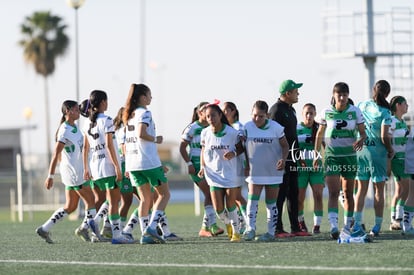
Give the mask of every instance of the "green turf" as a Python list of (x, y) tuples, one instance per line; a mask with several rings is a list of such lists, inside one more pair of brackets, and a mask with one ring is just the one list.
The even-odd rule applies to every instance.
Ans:
[[(322, 234), (309, 237), (298, 237), (287, 239), (280, 239), (271, 243), (262, 243), (250, 242), (232, 243), (224, 236), (208, 239), (196, 237), (201, 223), (201, 217), (194, 216), (193, 204), (171, 204), (167, 210), (171, 230), (184, 238), (184, 241), (153, 245), (112, 245), (108, 243), (86, 243), (77, 238), (73, 233), (80, 221), (66, 220), (56, 225), (52, 230), (52, 238), (56, 244), (46, 244), (33, 230), (50, 216), (51, 212), (35, 212), (32, 221), (10, 222), (10, 213), (6, 210), (0, 211), (1, 250), (0, 255), (0, 274), (195, 274), (204, 273), (227, 274), (376, 274), (414, 274), (414, 266), (412, 254), (414, 239), (402, 236), (397, 232), (388, 231), (389, 220), (385, 219), (382, 234), (371, 243), (365, 244), (338, 244), (329, 238), (326, 214), (322, 226)], [(257, 234), (265, 233), (265, 214), (263, 205), (260, 206)], [(373, 209), (365, 211), (365, 220), (368, 226), (372, 225)], [(307, 225), (312, 224), (312, 212), (306, 212)], [(140, 233), (138, 228), (134, 233), (134, 237), (138, 238)], [(288, 225), (287, 217), (283, 221)]]

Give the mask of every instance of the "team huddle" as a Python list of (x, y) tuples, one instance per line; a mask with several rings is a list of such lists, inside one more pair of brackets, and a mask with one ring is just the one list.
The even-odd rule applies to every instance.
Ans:
[[(302, 121), (298, 122), (293, 104), (298, 103), (299, 89), (303, 84), (288, 80), (280, 84), (278, 101), (270, 107), (260, 99), (253, 104), (250, 121), (240, 124), (237, 106), (232, 102), (225, 102), (221, 108), (218, 103), (201, 102), (194, 108), (192, 121), (183, 131), (179, 151), (188, 168), (188, 172), (192, 180), (204, 194), (204, 214), (199, 237), (212, 237), (226, 233), (231, 242), (249, 241), (270, 242), (278, 238), (320, 234), (323, 215), (323, 188), (328, 187), (328, 218), (331, 238), (337, 240), (357, 238), (366, 242), (380, 233), (383, 220), (385, 183), (392, 174), (394, 178), (395, 190), (391, 206), (391, 230), (402, 230), (403, 234), (414, 235), (412, 220), (414, 213), (414, 161), (414, 135), (402, 118), (409, 108), (403, 96), (394, 96), (389, 103), (386, 99), (392, 89), (386, 80), (377, 81), (373, 88), (373, 98), (355, 105), (349, 97), (349, 86), (341, 81), (334, 85), (331, 104), (317, 114), (315, 105), (307, 103), (302, 108)], [(70, 100), (63, 102), (61, 124), (56, 134), (56, 143), (45, 185), (48, 190), (53, 186), (53, 179), (58, 161), (62, 181), (65, 185), (66, 204), (54, 212), (48, 221), (36, 229), (37, 234), (49, 243), (53, 243), (50, 233), (52, 226), (77, 209), (80, 197), (85, 205), (85, 218), (74, 233), (86, 241), (108, 241), (114, 244), (134, 243), (133, 230), (139, 226), (141, 231), (140, 244), (164, 243), (183, 239), (170, 231), (165, 211), (170, 197), (166, 169), (162, 164), (158, 155), (156, 144), (163, 141), (162, 136), (157, 136), (151, 113), (147, 107), (151, 102), (151, 91), (145, 84), (132, 84), (124, 107), (120, 108), (117, 117), (113, 119), (105, 114), (108, 104), (107, 93), (97, 90), (92, 91), (89, 98), (80, 104)], [(375, 218), (373, 227), (366, 232), (363, 216), (364, 203), (370, 181), (373, 185)], [(307, 186), (311, 186), (314, 202), (312, 230), (308, 230), (304, 217), (304, 202)], [(264, 189), (267, 232), (256, 234), (256, 222), (262, 189)], [(291, 230), (286, 231), (282, 221), (282, 212), (286, 201)], [(89, 118), (83, 130), (79, 130), (76, 123), (81, 115)], [(344, 210), (343, 225), (339, 226), (338, 217), (339, 197)], [(134, 195), (138, 198), (139, 206), (127, 217)], [(242, 188), (247, 182), (248, 198), (242, 196)], [(217, 217), (224, 227), (219, 226)]]

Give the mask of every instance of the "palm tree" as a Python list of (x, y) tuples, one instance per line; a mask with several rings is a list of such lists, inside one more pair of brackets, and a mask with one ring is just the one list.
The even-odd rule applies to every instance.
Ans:
[(49, 164), (51, 156), (50, 128), (49, 101), (48, 78), (55, 70), (55, 60), (56, 58), (65, 54), (69, 44), (69, 38), (65, 33), (66, 25), (62, 22), (62, 18), (51, 14), (51, 13), (47, 11), (45, 12), (34, 12), (31, 16), (27, 16), (21, 26), (21, 32), (23, 36), (23, 39), (19, 41), (19, 45), (22, 46), (24, 53), (24, 58), (26, 62), (33, 65), (36, 72), (44, 77), (44, 93), (46, 126), (47, 158)]

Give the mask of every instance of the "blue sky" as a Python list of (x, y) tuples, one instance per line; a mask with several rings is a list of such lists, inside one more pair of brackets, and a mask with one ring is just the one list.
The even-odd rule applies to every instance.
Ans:
[[(364, 1), (358, 0), (339, 1), (307, 0), (274, 1), (269, 0), (146, 0), (145, 82), (152, 90), (154, 102), (150, 105), (157, 126), (157, 130), (167, 141), (179, 142), (181, 131), (189, 123), (193, 107), (201, 101), (212, 101), (216, 99), (235, 102), (239, 109), (242, 123), (249, 120), (251, 107), (256, 100), (266, 100), (270, 106), (278, 97), (278, 86), (286, 78), (305, 83), (300, 91), (299, 101), (295, 106), (299, 114), (304, 103), (313, 102), (319, 110), (329, 104), (333, 85), (339, 81), (346, 81), (351, 87), (351, 98), (358, 102), (366, 98), (363, 61), (359, 59), (322, 59), (322, 23), (321, 14), (328, 2), (340, 4), (343, 11), (362, 11)], [(31, 131), (32, 152), (45, 153), (45, 128), (43, 88), (43, 79), (34, 73), (33, 67), (24, 63), (22, 50), (16, 43), (21, 37), (19, 27), (25, 17), (36, 11), (49, 10), (54, 14), (62, 17), (68, 26), (67, 33), (73, 41), (66, 56), (57, 60), (56, 72), (49, 79), (51, 136), (55, 131), (61, 116), (60, 109), (61, 103), (67, 99), (75, 99), (75, 77), (74, 10), (67, 5), (65, 0), (4, 0), (0, 15), (0, 28), (3, 38), (0, 44), (0, 72), (3, 77), (1, 94), (5, 104), (0, 108), (1, 128), (21, 127), (28, 124), (23, 115), (24, 108), (31, 108), (34, 113), (29, 123), (37, 125), (37, 129)], [(117, 111), (124, 103), (131, 83), (137, 83), (141, 81), (140, 38), (140, 0), (87, 0), (79, 10), (79, 41), (80, 91), (81, 99), (86, 99), (92, 89), (104, 89), (109, 95), (109, 115), (115, 116)], [(374, 10), (388, 12), (394, 6), (414, 7), (414, 3), (409, 0), (374, 0)], [(22, 142), (25, 150), (27, 133), (23, 133)]]

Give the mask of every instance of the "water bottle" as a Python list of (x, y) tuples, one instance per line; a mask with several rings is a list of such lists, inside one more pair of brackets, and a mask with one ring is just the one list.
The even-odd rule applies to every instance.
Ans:
[(352, 237), (348, 238), (339, 238), (337, 242), (339, 243), (337, 244), (342, 244), (359, 243), (366, 243), (369, 241), (364, 237)]

